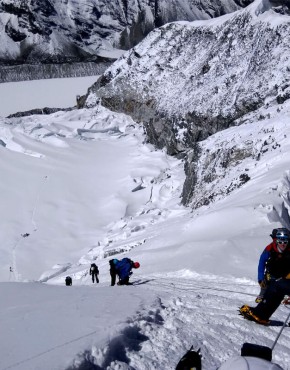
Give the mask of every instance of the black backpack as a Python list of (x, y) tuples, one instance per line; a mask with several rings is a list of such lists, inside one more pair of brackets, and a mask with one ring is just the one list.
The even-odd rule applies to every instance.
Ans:
[(99, 273), (98, 266), (97, 267), (95, 263), (94, 263), (92, 264), (91, 265), (91, 271), (97, 273), (98, 274)]
[(65, 282), (66, 286), (71, 286), (72, 284), (72, 278), (69, 276), (68, 275), (65, 279)]
[(290, 272), (290, 250), (285, 250), (282, 255), (276, 252), (272, 251), (271, 252), (270, 257), (266, 263), (266, 270), (272, 277), (277, 279), (282, 277), (286, 277)]

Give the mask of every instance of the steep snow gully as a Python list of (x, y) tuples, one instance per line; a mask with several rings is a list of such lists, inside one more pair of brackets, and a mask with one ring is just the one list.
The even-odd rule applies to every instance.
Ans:
[[(213, 135), (203, 143), (208, 153), (213, 147), (250, 146), (251, 155), (239, 158), (225, 175), (229, 183), (245, 169), (251, 180), (227, 194), (220, 195), (216, 201), (195, 209), (183, 207), (179, 201), (184, 178), (183, 162), (145, 143), (143, 129), (127, 116), (111, 112), (103, 107), (55, 113), (47, 116), (34, 116), (0, 120), (1, 156), (1, 193), (6, 194), (1, 209), (1, 281), (11, 280), (0, 284), (0, 295), (5, 298), (0, 301), (0, 370), (45, 370), (151, 370), (174, 369), (180, 358), (191, 345), (202, 350), (204, 370), (214, 370), (226, 360), (238, 354), (244, 341), (272, 347), (290, 308), (281, 305), (273, 316), (270, 327), (263, 327), (243, 319), (238, 313), (238, 307), (244, 304), (252, 305), (259, 290), (256, 280), (257, 262), (263, 247), (267, 245), (272, 228), (282, 224), (288, 226), (289, 192), (289, 105), (287, 101), (277, 112), (276, 107), (268, 108), (264, 118), (254, 124), (251, 117), (243, 124)], [(141, 268), (135, 271), (132, 277), (134, 285), (126, 287), (110, 287), (108, 260), (113, 257), (120, 258), (127, 256), (141, 263)], [(289, 345), (290, 329), (286, 326), (273, 352), (273, 360), (285, 369), (290, 369)], [(88, 270), (92, 260), (98, 264), (100, 271), (100, 284), (93, 285)], [(216, 192), (225, 186), (225, 180), (206, 184)], [(63, 282), (68, 274), (73, 278), (73, 287), (66, 287)]]

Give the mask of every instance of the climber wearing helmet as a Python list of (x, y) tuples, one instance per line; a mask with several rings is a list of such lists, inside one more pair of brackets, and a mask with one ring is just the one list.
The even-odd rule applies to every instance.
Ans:
[(278, 267), (273, 266), (273, 260), (280, 259), (281, 255), (287, 247), (290, 233), (288, 229), (284, 228), (278, 228), (274, 229), (270, 235), (272, 237), (273, 241), (265, 248), (260, 257), (258, 267), (258, 282), (261, 288), (260, 292), (256, 299), (256, 303), (260, 303), (263, 299), (266, 290), (271, 280), (271, 279), (275, 279), (277, 274), (279, 275), (281, 273), (274, 270)]
[(261, 287), (265, 289), (264, 294), (255, 309), (245, 305), (240, 308), (240, 312), (244, 317), (262, 324), (269, 324), (269, 319), (279, 306), (285, 295), (290, 295), (290, 250), (289, 246), (290, 232), (287, 228), (277, 228), (279, 229), (274, 229), (271, 235), (273, 242), (267, 246), (261, 255), (258, 270), (258, 280)]

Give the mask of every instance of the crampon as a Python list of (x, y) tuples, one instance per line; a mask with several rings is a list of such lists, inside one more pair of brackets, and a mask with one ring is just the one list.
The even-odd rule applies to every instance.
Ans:
[(239, 308), (239, 312), (245, 319), (256, 322), (257, 323), (263, 325), (269, 325), (270, 321), (268, 320), (262, 319), (260, 318), (252, 312), (252, 308), (247, 305), (243, 305), (243, 306)]

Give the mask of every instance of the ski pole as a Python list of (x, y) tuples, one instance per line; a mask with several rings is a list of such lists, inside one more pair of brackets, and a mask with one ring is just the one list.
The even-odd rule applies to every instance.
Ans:
[(290, 316), (290, 311), (289, 313), (283, 324), (283, 325), (279, 333), (278, 332), (278, 337), (277, 335), (276, 339), (273, 344), (271, 349), (273, 350), (282, 332), (286, 325), (286, 323), (288, 320)]

